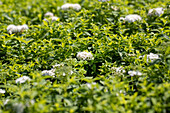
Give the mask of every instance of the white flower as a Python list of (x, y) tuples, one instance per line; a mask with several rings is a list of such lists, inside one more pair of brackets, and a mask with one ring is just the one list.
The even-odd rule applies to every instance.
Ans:
[(45, 76), (53, 76), (54, 78), (55, 74), (55, 69), (51, 69), (53, 70), (46, 70), (42, 71), (42, 75)]
[(9, 25), (7, 28), (7, 32), (10, 34), (15, 33), (18, 31), (16, 26), (14, 25)]
[(78, 4), (73, 4), (73, 9), (77, 11), (81, 10), (81, 6)]
[(6, 99), (3, 104), (5, 105), (11, 100), (8, 99)]
[(67, 3), (61, 6), (62, 11), (63, 10), (69, 10), (71, 8), (77, 11), (79, 11), (81, 8), (82, 7), (78, 4), (73, 4)]
[(23, 25), (16, 26), (14, 25), (9, 25), (7, 28), (7, 32), (10, 34), (14, 33), (21, 32), (24, 30), (25, 30), (29, 29), (27, 25), (25, 24)]
[(157, 59), (159, 59), (159, 55), (151, 53), (148, 55), (147, 56), (147, 63), (150, 58), (151, 61), (152, 62)]
[(17, 32), (21, 32), (22, 30), (22, 26), (16, 26), (17, 28)]
[(50, 18), (52, 22), (59, 20), (59, 18), (54, 16), (55, 17), (52, 17)]
[(72, 71), (70, 72), (71, 76), (74, 72)]
[(27, 25), (25, 24), (23, 25), (16, 26), (17, 28), (18, 33), (19, 32), (23, 32), (25, 30), (29, 29)]
[(53, 13), (49, 12), (48, 12), (43, 16), (48, 17), (53, 17), (55, 15)]
[(63, 73), (63, 77), (64, 76), (67, 74)]
[(135, 14), (129, 14), (131, 15), (127, 15), (125, 18), (125, 21), (129, 22), (129, 23), (141, 20), (142, 19), (139, 15)]
[(123, 67), (112, 67), (111, 70), (114, 70), (119, 73), (125, 73), (125, 69), (124, 71)]
[(149, 16), (153, 16), (154, 15), (159, 16), (164, 13), (164, 9), (161, 7), (162, 8), (158, 8), (150, 9), (148, 13)]
[(0, 93), (4, 94), (6, 91), (2, 89), (0, 89)]
[[(148, 63), (150, 59), (151, 61), (152, 62), (157, 59), (159, 59), (159, 55), (151, 53), (147, 55), (147, 61)], [(142, 56), (138, 57), (140, 58), (143, 57), (144, 59), (145, 55)]]
[(131, 76), (137, 75), (140, 76), (142, 75), (142, 73), (138, 71), (128, 71), (128, 74)]
[(93, 58), (93, 57), (92, 53), (88, 52), (78, 52), (77, 57), (79, 60), (92, 60)]
[(52, 17), (51, 17), (47, 19), (45, 18), (46, 19), (42, 19), (47, 22), (54, 22), (59, 20), (59, 18), (54, 16)]
[(16, 83), (23, 83), (27, 81), (28, 81), (32, 80), (27, 76), (22, 76), (24, 77), (19, 77), (21, 78), (16, 79)]
[(25, 24), (23, 25), (22, 26), (22, 30), (26, 30), (29, 29), (27, 25)]

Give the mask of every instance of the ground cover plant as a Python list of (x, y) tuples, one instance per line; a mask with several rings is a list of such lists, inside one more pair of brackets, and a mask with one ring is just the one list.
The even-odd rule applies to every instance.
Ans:
[(170, 43), (169, 39), (170, 33), (170, 0), (77, 0), (0, 0), (0, 113), (37, 113), (41, 112), (73, 113), (166, 113), (170, 112)]

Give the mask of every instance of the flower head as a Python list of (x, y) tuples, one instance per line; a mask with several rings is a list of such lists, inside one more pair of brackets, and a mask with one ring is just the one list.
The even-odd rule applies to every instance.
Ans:
[(93, 57), (92, 53), (88, 52), (78, 52), (77, 57), (79, 60), (92, 60), (93, 58)]
[(16, 83), (21, 83), (19, 84), (26, 82), (26, 81), (30, 81), (31, 80), (28, 76), (25, 76), (21, 77), (17, 79), (16, 78)]
[(47, 12), (47, 14), (46, 12), (44, 16), (47, 17), (53, 17), (55, 15), (53, 13), (49, 12)]
[(10, 34), (21, 32), (25, 30), (29, 29), (27, 25), (25, 24), (23, 25), (16, 26), (14, 25), (9, 25), (7, 28), (7, 32)]
[(15, 27), (17, 27), (17, 32), (22, 32), (22, 28), (23, 29), (21, 25)]
[(128, 71), (128, 74), (131, 76), (137, 75), (140, 76), (142, 75), (142, 73), (138, 71)]
[(69, 10), (71, 8), (77, 11), (79, 11), (81, 8), (82, 7), (78, 4), (73, 4), (67, 3), (61, 6), (62, 11), (63, 10)]
[(25, 24), (23, 25), (22, 26), (22, 30), (26, 30), (29, 29), (27, 25)]
[(54, 16), (50, 18), (52, 22), (60, 20), (59, 19), (59, 18)]
[(147, 62), (150, 58), (151, 62), (152, 62), (157, 59), (159, 59), (159, 55), (151, 53), (148, 55), (147, 56)]
[(52, 22), (59, 21), (59, 18), (55, 16), (52, 17), (43, 19), (44, 21), (48, 22)]
[(125, 73), (125, 69), (124, 71), (123, 67), (112, 67), (111, 70), (113, 70), (119, 73)]
[[(151, 61), (152, 62), (157, 59), (159, 59), (159, 55), (152, 53), (151, 53), (147, 55), (147, 62)], [(144, 59), (145, 55), (142, 56), (138, 57), (140, 58), (143, 57)]]
[(12, 24), (7, 27), (7, 31), (8, 31), (14, 28), (15, 26), (16, 28), (16, 26)]
[(130, 23), (141, 20), (142, 19), (139, 15), (135, 14), (129, 14), (131, 15), (127, 15), (125, 18), (125, 22), (126, 21)]
[(71, 70), (70, 74), (72, 75), (74, 72)]
[(13, 25), (9, 25), (7, 28), (7, 32), (10, 34), (18, 32), (18, 30), (17, 26)]
[(2, 89), (0, 89), (0, 93), (4, 94), (6, 91)]
[(25, 30), (29, 29), (27, 25), (26, 24), (22, 25), (16, 26), (17, 28), (17, 32), (23, 32)]
[(45, 70), (41, 72), (43, 76), (50, 76), (54, 77), (55, 75), (55, 70)]
[(161, 7), (162, 8), (158, 8), (150, 9), (148, 13), (149, 16), (153, 16), (154, 15), (159, 16), (164, 13), (164, 9)]

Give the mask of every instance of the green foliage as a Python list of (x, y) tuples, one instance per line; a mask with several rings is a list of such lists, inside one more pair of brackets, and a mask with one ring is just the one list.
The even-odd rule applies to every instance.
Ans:
[[(0, 92), (0, 112), (29, 113), (38, 112), (85, 113), (168, 113), (170, 110), (170, 44), (169, 38), (170, 34), (170, 6), (169, 1), (161, 0), (111, 0), (107, 2), (100, 2), (97, 0), (1, 0), (0, 9), (0, 89), (5, 90), (5, 94)], [(6, 29), (9, 24), (20, 25), (27, 24), (30, 29), (21, 33), (8, 34)], [(72, 9), (63, 12), (60, 7), (65, 3), (79, 3), (82, 8), (79, 12)], [(130, 23), (120, 20), (120, 17), (124, 17), (129, 14), (137, 14), (141, 16), (143, 20)], [(94, 58), (91, 60), (77, 60), (77, 53), (84, 51), (88, 51), (92, 53)], [(164, 14), (157, 16), (147, 16), (148, 10), (157, 7), (164, 7)], [(61, 20), (53, 22), (47, 22), (43, 20), (45, 12), (52, 12)], [(28, 80), (23, 83), (16, 83), (16, 79), (27, 75), (31, 80)], [(146, 56), (151, 53), (159, 55), (159, 58), (153, 61)], [(54, 69), (54, 77), (41, 72), (45, 70), (49, 71)], [(138, 75), (130, 76), (129, 71), (140, 71), (142, 75)], [(112, 67), (119, 67), (122, 66), (124, 71), (117, 71)]]

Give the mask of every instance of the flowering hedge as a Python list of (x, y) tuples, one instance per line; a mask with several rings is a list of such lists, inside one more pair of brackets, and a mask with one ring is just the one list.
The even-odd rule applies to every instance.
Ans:
[(44, 0), (0, 0), (0, 112), (33, 113), (45, 112), (78, 113), (113, 113), (170, 113), (170, 45), (169, 37), (170, 35), (170, 5), (168, 0), (141, 0), (139, 1), (131, 0)]

